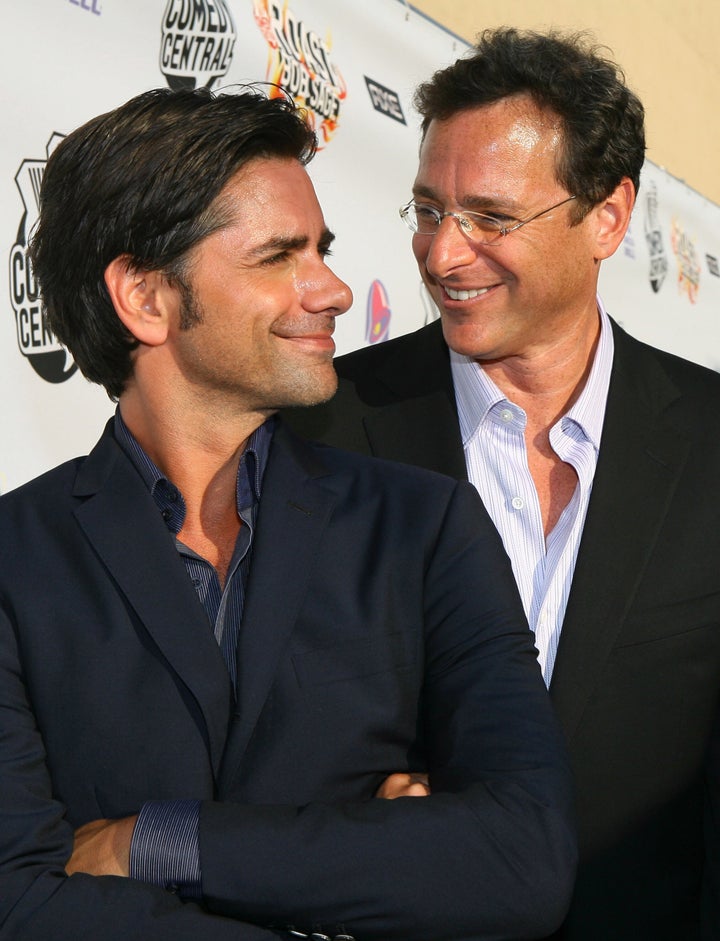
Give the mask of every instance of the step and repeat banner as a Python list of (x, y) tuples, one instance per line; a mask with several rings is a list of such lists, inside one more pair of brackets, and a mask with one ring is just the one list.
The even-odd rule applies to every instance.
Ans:
[[(419, 131), (410, 100), (416, 84), (463, 53), (468, 45), (400, 0), (200, 0), (31, 0), (4, 5), (0, 35), (0, 70), (4, 92), (0, 120), (0, 253), (6, 260), (0, 294), (0, 493), (91, 447), (113, 407), (103, 390), (87, 383), (44, 323), (42, 302), (25, 252), (38, 212), (38, 194), (46, 159), (61, 138), (75, 127), (150, 87), (223, 87), (260, 82), (282, 83), (307, 110), (320, 142), (320, 152), (309, 168), (330, 226), (337, 234), (331, 265), (353, 288), (356, 304), (339, 320), (336, 336), (339, 353), (413, 330), (437, 315), (421, 286), (410, 248), (410, 235), (398, 217), (398, 207), (408, 199), (416, 167)], [(602, 292), (609, 311), (632, 333), (662, 347), (720, 370), (720, 208), (648, 162), (633, 223), (621, 249), (602, 271)]]

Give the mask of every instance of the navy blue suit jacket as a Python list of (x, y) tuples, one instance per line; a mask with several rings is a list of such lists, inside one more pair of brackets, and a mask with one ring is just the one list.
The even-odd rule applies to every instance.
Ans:
[[(566, 941), (705, 941), (720, 939), (720, 504), (720, 375), (641, 343), (613, 324), (615, 351), (597, 468), (549, 692), (567, 738), (576, 783), (580, 866), (570, 914), (557, 938)], [(327, 405), (287, 414), (288, 421), (307, 437), (467, 479), (447, 346), (438, 320), (414, 333), (340, 357), (335, 363), (341, 380), (337, 396)]]
[[(474, 489), (445, 477), (304, 443), (281, 427), (276, 431), (265, 476), (238, 655), (238, 703), (208, 621), (159, 512), (109, 428), (91, 455), (62, 466), (0, 499), (0, 940), (76, 941), (80, 938), (261, 941), (294, 926), (373, 939), (531, 938), (559, 923), (569, 898), (575, 861), (568, 767), (506, 558)], [(184, 902), (170, 892), (126, 879), (63, 875), (75, 828), (92, 819), (134, 814), (146, 799), (201, 798), (200, 843), (204, 904)], [(426, 767), (434, 789), (430, 798), (383, 801), (372, 797), (386, 774)]]

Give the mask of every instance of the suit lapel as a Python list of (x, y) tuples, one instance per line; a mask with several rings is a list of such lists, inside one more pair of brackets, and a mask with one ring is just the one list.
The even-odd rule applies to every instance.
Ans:
[(138, 474), (115, 441), (108, 427), (105, 434), (78, 474), (74, 495), (85, 497), (75, 514), (88, 539), (166, 660), (195, 697), (206, 723), (212, 765), (217, 775), (225, 743), (230, 715), (231, 692), (228, 673), (204, 612), (154, 503)]
[(294, 437), (280, 424), (275, 433), (263, 483), (247, 593), (238, 645), (238, 701), (237, 716), (228, 745), (220, 785), (229, 783), (245, 750), (274, 681), (279, 661), (285, 651), (313, 570), (316, 551), (336, 502), (336, 495), (324, 481), (315, 479), (328, 473), (315, 459), (308, 446)]
[(365, 418), (366, 431), (374, 454), (386, 458), (414, 464), (461, 479), (468, 479), (458, 423), (448, 350), (442, 336), (441, 323), (437, 321), (418, 331), (395, 348), (395, 352), (384, 360), (378, 368), (377, 378), (389, 391), (388, 403)]
[(623, 629), (627, 613), (663, 525), (665, 515), (687, 457), (689, 443), (679, 428), (663, 417), (668, 405), (678, 397), (677, 390), (649, 351), (615, 327), (615, 354), (599, 458), (559, 646), (550, 692), (568, 738), (572, 738), (613, 647)]

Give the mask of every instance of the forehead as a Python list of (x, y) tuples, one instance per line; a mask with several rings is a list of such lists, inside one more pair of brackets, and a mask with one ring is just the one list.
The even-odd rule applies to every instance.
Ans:
[(219, 263), (221, 258), (233, 258), (237, 263), (252, 262), (261, 251), (284, 242), (320, 243), (327, 231), (313, 185), (303, 165), (295, 159), (275, 158), (255, 158), (239, 169), (221, 190), (209, 209), (212, 231), (198, 242), (189, 253), (188, 263), (195, 267), (201, 263)]
[(431, 121), (421, 147), (416, 188), (452, 185), (453, 189), (469, 187), (469, 192), (492, 191), (500, 192), (528, 185), (534, 186), (555, 183), (555, 169), (562, 138), (560, 119), (553, 111), (540, 108), (527, 94), (509, 97), (491, 104), (466, 109), (446, 119)]
[(217, 215), (220, 231), (242, 233), (249, 243), (256, 243), (275, 235), (304, 233), (311, 235), (324, 225), (321, 209), (312, 183), (304, 166), (293, 158), (255, 158), (239, 169), (225, 185), (212, 204), (211, 212)]

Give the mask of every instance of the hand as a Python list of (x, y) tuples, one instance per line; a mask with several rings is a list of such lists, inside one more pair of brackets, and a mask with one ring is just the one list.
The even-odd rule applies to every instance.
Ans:
[(137, 816), (115, 820), (98, 820), (87, 823), (75, 832), (73, 853), (65, 868), (69, 876), (78, 871), (96, 876), (109, 875), (129, 877), (130, 844)]
[(386, 799), (394, 799), (400, 797), (425, 797), (431, 793), (427, 774), (415, 772), (413, 773), (397, 773), (389, 775), (377, 790), (375, 797)]

